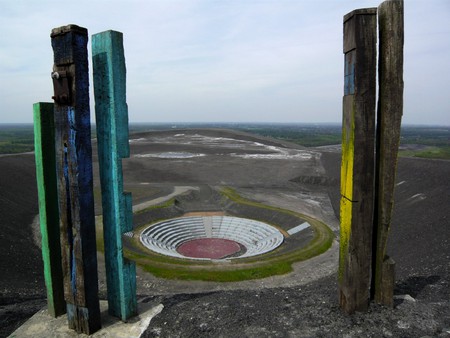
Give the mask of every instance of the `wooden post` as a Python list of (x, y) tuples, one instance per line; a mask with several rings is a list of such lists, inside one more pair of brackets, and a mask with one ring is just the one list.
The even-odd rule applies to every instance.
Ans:
[(57, 193), (57, 184), (55, 162), (54, 104), (52, 103), (35, 103), (33, 106), (36, 173), (38, 193), (40, 228), (42, 240), (42, 252), (44, 268), (44, 276), (47, 293), (47, 297), (48, 311), (51, 316), (56, 317), (66, 313), (66, 304), (64, 300), (63, 275), (62, 271), (59, 223), (59, 217)]
[(374, 224), (373, 263), (371, 296), (376, 302), (393, 307), (394, 269), (395, 262), (385, 255), (393, 207), (394, 189), (396, 175), (398, 150), (400, 139), (401, 121), (403, 110), (403, 56), (404, 34), (404, 5), (403, 0), (390, 0), (382, 3), (378, 8), (379, 38), (379, 92), (377, 126), (377, 149), (375, 211)]
[(92, 334), (101, 328), (98, 292), (98, 282), (93, 192), (92, 159), (90, 120), (87, 45), (88, 38), (87, 29), (74, 25), (52, 29), (51, 38), (54, 55), (53, 76), (55, 108), (55, 140), (61, 237), (62, 259), (65, 298), (67, 303), (67, 314), (70, 328), (74, 329), (79, 333)]
[(341, 180), (340, 233), (339, 288), (340, 307), (348, 313), (368, 310), (371, 264), (373, 213), (375, 129), (376, 62), (376, 8), (369, 8), (354, 11), (344, 16), (345, 83), (344, 87)]
[(129, 158), (128, 125), (128, 111), (126, 101), (126, 73), (122, 33), (113, 31), (106, 31), (92, 36), (93, 69), (98, 151), (102, 194), (103, 226), (105, 249), (105, 259), (108, 295), (109, 313), (124, 321), (137, 314), (136, 289), (136, 273), (135, 264), (123, 257), (122, 235), (126, 232), (133, 230), (131, 193), (123, 193), (122, 158)]

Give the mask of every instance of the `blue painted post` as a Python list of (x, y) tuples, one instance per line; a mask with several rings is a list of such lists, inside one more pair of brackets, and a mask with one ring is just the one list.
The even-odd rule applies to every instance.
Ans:
[(66, 304), (64, 299), (63, 276), (61, 262), (60, 232), (59, 227), (59, 217), (57, 193), (57, 185), (55, 161), (55, 142), (54, 119), (54, 104), (41, 102), (33, 104), (35, 149), (36, 175), (39, 204), (39, 212), (40, 226), (42, 241), (42, 252), (44, 267), (44, 275), (47, 293), (47, 297), (48, 311), (51, 316), (56, 317), (66, 313)]
[(126, 101), (126, 73), (122, 33), (114, 31), (108, 31), (93, 35), (92, 40), (94, 88), (96, 111), (96, 119), (99, 163), (102, 192), (103, 224), (105, 251), (105, 259), (108, 295), (109, 313), (124, 321), (137, 314), (136, 291), (136, 273), (135, 264), (124, 258), (123, 253), (122, 235), (133, 229), (131, 194), (123, 192), (122, 158), (129, 158), (128, 127), (128, 111)]
[(89, 101), (89, 85), (87, 47), (88, 38), (87, 29), (73, 25), (52, 29), (51, 40), (54, 53), (53, 77), (55, 108), (55, 142), (61, 239), (62, 261), (64, 280), (64, 289), (69, 327), (80, 333), (91, 334), (100, 329), (101, 325), (98, 291), (98, 282), (93, 191), (92, 158)]

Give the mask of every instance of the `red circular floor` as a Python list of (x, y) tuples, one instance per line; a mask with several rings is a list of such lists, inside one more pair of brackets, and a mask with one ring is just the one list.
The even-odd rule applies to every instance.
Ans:
[(188, 241), (180, 245), (177, 249), (178, 253), (179, 253), (186, 257), (198, 258), (221, 259), (234, 254), (241, 250), (240, 244), (232, 240), (227, 239), (215, 238), (201, 238)]

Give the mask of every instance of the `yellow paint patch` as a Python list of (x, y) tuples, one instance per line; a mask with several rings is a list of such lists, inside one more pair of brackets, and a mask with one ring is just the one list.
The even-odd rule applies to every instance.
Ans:
[(353, 178), (354, 156), (354, 140), (355, 134), (354, 132), (355, 124), (354, 120), (355, 116), (355, 108), (353, 95), (344, 96), (344, 103), (342, 139), (342, 152), (341, 175), (341, 191), (340, 214), (340, 246), (339, 273), (339, 280), (343, 277), (346, 258), (348, 251), (348, 245), (351, 233), (353, 198)]

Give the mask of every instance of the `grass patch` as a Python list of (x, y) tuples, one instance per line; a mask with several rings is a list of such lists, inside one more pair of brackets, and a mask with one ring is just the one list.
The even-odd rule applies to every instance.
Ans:
[(34, 150), (34, 130), (32, 124), (15, 124), (13, 125), (0, 125), (0, 154), (11, 154), (18, 153), (29, 152)]
[(399, 151), (399, 157), (414, 157), (432, 159), (443, 159), (450, 160), (450, 146), (427, 146), (420, 149), (414, 150), (416, 149), (407, 149)]
[(146, 212), (157, 209), (161, 209), (170, 207), (174, 205), (175, 203), (175, 198), (172, 198), (168, 200), (159, 204), (150, 206), (144, 209), (140, 210), (136, 212), (138, 214)]
[(209, 270), (202, 270), (193, 272), (192, 270), (182, 269), (174, 269), (169, 270), (164, 268), (160, 268), (156, 266), (145, 266), (144, 270), (160, 278), (186, 280), (196, 280), (220, 282), (236, 282), (246, 280), (258, 279), (276, 275), (282, 275), (291, 272), (292, 270), (291, 264), (285, 262), (279, 263), (281, 264), (267, 266), (263, 268), (238, 269), (231, 271), (218, 271), (213, 269)]
[(424, 158), (437, 159), (450, 159), (450, 146), (448, 147), (434, 147), (430, 149), (419, 152), (414, 155), (416, 157)]

